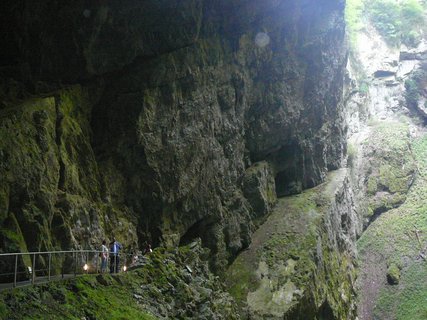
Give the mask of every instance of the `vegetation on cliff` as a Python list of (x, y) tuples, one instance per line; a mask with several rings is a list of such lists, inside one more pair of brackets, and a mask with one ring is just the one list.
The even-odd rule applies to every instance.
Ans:
[(418, 0), (405, 0), (401, 1), (389, 0), (348, 0), (346, 8), (346, 20), (351, 43), (357, 42), (357, 32), (365, 27), (362, 20), (368, 18), (369, 20), (390, 46), (397, 46), (402, 43), (409, 46), (416, 46), (426, 32), (427, 24), (425, 15), (426, 3)]
[(0, 293), (0, 320), (40, 319), (140, 319), (144, 320), (163, 319), (239, 319), (233, 298), (226, 293), (217, 278), (208, 271), (206, 259), (208, 255), (201, 247), (199, 242), (194, 242), (188, 246), (169, 251), (161, 248), (155, 250), (143, 260), (143, 265), (128, 272), (115, 275), (108, 274), (79, 276), (70, 280), (58, 281), (26, 288), (11, 289)]
[[(401, 169), (409, 166), (404, 159), (413, 157), (417, 170), (416, 178), (412, 184), (408, 186), (409, 180), (402, 177), (402, 191), (407, 190), (406, 200), (397, 208), (388, 211), (377, 218), (362, 235), (358, 242), (358, 247), (360, 255), (360, 267), (361, 273), (359, 282), (362, 286), (362, 305), (367, 307), (372, 304), (373, 316), (378, 319), (395, 319), (404, 320), (425, 319), (427, 315), (427, 308), (425, 303), (427, 288), (427, 264), (425, 260), (427, 237), (427, 182), (426, 178), (427, 170), (427, 137), (423, 135), (413, 141), (403, 132), (397, 135), (387, 134), (385, 130), (393, 128), (398, 133), (395, 123), (385, 123), (376, 129), (374, 137), (378, 136), (382, 139), (387, 139), (381, 144), (388, 147), (388, 162), (401, 161), (400, 166), (388, 166), (387, 176), (396, 179), (401, 175)], [(371, 198), (380, 193), (380, 189), (376, 188), (375, 192), (369, 192)], [(384, 158), (377, 158), (378, 153), (374, 156), (373, 161), (384, 161)], [(399, 149), (398, 145), (405, 146), (406, 151)], [(377, 145), (377, 149), (382, 149), (381, 145)], [(371, 142), (375, 143), (375, 137)]]
[(269, 218), (255, 233), (251, 247), (242, 253), (230, 267), (225, 277), (229, 291), (237, 301), (243, 313), (247, 313), (256, 318), (281, 319), (314, 319), (318, 318), (333, 319), (351, 319), (355, 316), (353, 287), (356, 272), (353, 263), (351, 250), (345, 242), (351, 240), (351, 231), (345, 228), (355, 227), (351, 215), (351, 195), (346, 187), (346, 170), (331, 173), (324, 184), (305, 191), (300, 194), (279, 199), (278, 204)]

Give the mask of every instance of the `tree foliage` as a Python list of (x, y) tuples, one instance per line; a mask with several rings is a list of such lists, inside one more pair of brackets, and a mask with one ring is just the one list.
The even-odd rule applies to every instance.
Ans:
[(393, 45), (397, 45), (401, 42), (411, 46), (415, 45), (421, 36), (422, 30), (425, 25), (424, 11), (422, 5), (416, 0), (406, 0), (399, 3), (393, 0), (372, 0), (366, 3), (366, 9), (371, 20), (376, 28), (389, 44)]
[(420, 40), (425, 33), (427, 24), (426, 20), (425, 9), (427, 6), (427, 1), (411, 0), (403, 0), (399, 1), (393, 0), (347, 0), (346, 13), (346, 19), (350, 41), (353, 45), (355, 43), (356, 33), (360, 30), (363, 17), (367, 17), (389, 45), (393, 46), (397, 46), (403, 43), (409, 46), (415, 46)]

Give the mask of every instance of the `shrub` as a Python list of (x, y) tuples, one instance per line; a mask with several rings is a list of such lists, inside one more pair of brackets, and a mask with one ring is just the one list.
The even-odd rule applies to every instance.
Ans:
[(361, 21), (363, 13), (363, 1), (359, 0), (347, 0), (346, 5), (345, 16), (347, 28), (347, 33), (349, 40), (351, 46), (354, 47), (356, 43), (357, 33), (362, 27), (363, 25)]
[(364, 0), (365, 8), (367, 15), (374, 26), (389, 45), (397, 46), (402, 42), (409, 46), (415, 46), (420, 40), (426, 28), (426, 23), (423, 5), (417, 0), (404, 0), (398, 3), (394, 0)]

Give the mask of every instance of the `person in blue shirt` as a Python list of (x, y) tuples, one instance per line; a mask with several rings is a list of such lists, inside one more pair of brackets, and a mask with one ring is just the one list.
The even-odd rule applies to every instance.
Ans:
[(119, 272), (120, 260), (119, 253), (122, 248), (122, 246), (114, 237), (113, 240), (110, 244), (110, 273), (115, 273)]

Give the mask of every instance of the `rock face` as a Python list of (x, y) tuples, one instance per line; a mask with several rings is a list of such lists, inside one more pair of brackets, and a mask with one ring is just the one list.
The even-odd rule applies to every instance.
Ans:
[(363, 19), (363, 23), (368, 23), (357, 34), (358, 41), (353, 49), (349, 75), (350, 88), (346, 107), (351, 114), (348, 164), (359, 214), (363, 221), (364, 230), (357, 242), (358, 256), (358, 276), (356, 284), (358, 299), (358, 318), (362, 320), (369, 319), (421, 319), (427, 310), (421, 302), (426, 288), (425, 283), (418, 281), (426, 274), (423, 257), (426, 227), (424, 211), (426, 185), (425, 176), (426, 160), (425, 149), (426, 143), (425, 128), (422, 123), (426, 115), (425, 108), (426, 92), (425, 41), (421, 41), (416, 48), (408, 48), (404, 46), (390, 48), (383, 39), (367, 20)]
[(229, 268), (226, 277), (226, 283), (230, 288), (230, 292), (240, 304), (243, 314), (246, 310), (249, 319), (354, 319), (356, 315), (354, 284), (356, 276), (356, 270), (354, 264), (354, 246), (357, 234), (358, 216), (354, 210), (355, 206), (348, 173), (344, 168), (330, 174), (326, 183), (297, 195), (280, 199), (276, 207), (265, 223), (254, 233), (252, 246), (240, 255)]
[(345, 147), (341, 96), (346, 54), (344, 46), (343, 1), (324, 0), (276, 1), (206, 1), (198, 0), (138, 1), (129, 0), (119, 2), (97, 1), (89, 4), (85, 1), (2, 1), (2, 30), (11, 30), (0, 38), (2, 50), (0, 58), (0, 226), (0, 248), (7, 251), (96, 246), (104, 236), (109, 239), (114, 235), (127, 246), (133, 247), (146, 241), (174, 245), (187, 243), (199, 236), (211, 252), (211, 266), (219, 271), (250, 243), (255, 220), (269, 214), (278, 195), (294, 194), (323, 182), (328, 170), (339, 168)]

